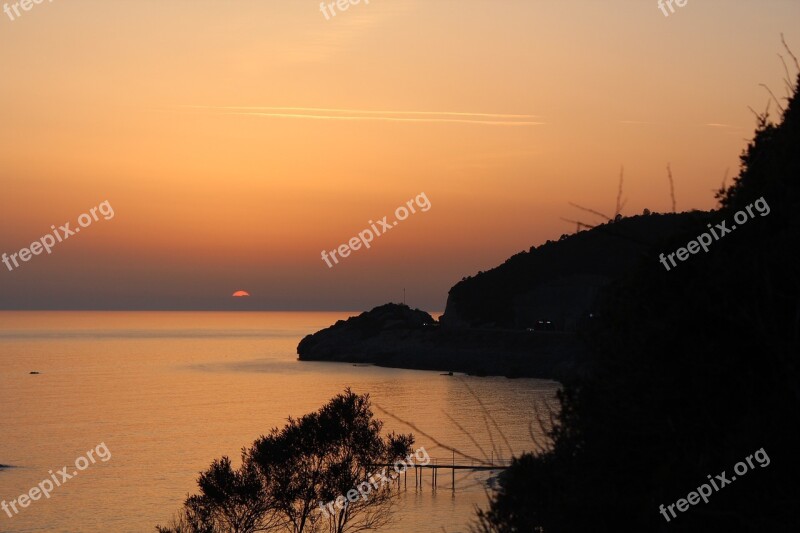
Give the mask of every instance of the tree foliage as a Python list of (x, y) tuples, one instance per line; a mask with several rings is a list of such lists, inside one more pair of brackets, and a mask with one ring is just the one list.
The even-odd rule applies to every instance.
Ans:
[(391, 484), (371, 484), (367, 495), (342, 505), (329, 507), (333, 512), (322, 510), (320, 506), (348, 493), (367, 481), (372, 473), (382, 469), (377, 466), (394, 463), (410, 454), (414, 439), (410, 434), (381, 436), (383, 423), (373, 417), (368, 395), (358, 395), (349, 389), (336, 396), (318, 411), (299, 418), (289, 418), (283, 429), (274, 428), (242, 451), (241, 466), (234, 468), (228, 456), (216, 460), (198, 478), (199, 494), (188, 497), (182, 510), (169, 526), (156, 528), (161, 533), (245, 533), (270, 532), (314, 533), (318, 532), (345, 533), (380, 527), (389, 519), (394, 496)]

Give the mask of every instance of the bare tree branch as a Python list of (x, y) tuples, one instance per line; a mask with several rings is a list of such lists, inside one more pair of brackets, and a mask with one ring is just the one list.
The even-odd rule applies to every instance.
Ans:
[(667, 168), (668, 178), (670, 186), (670, 192), (672, 204), (672, 212), (675, 213), (676, 211), (676, 200), (674, 188), (674, 182), (671, 170), (670, 164), (668, 162)]
[(787, 98), (790, 98), (794, 91), (793, 85), (790, 79), (788, 68), (783, 56), (781, 54), (777, 54), (780, 59), (784, 69), (785, 73), (785, 77), (783, 80), (787, 90)]
[(463, 433), (467, 436), (470, 440), (484, 456), (486, 463), (489, 464), (490, 460), (489, 455), (485, 451), (481, 445), (476, 441), (472, 434), (465, 430), (452, 416), (445, 412), (444, 411), (445, 416)]
[[(480, 398), (466, 382), (463, 378), (459, 378), (459, 380), (462, 384), (469, 392), (479, 405), (485, 417), (489, 415), (488, 410)], [(506, 436), (493, 417), (489, 416), (489, 418), (499, 433), (501, 437), (512, 456), (515, 455), (514, 451), (509, 442)], [(491, 437), (491, 431), (489, 431), (490, 439)]]
[(620, 214), (621, 211), (624, 206), (625, 202), (624, 203), (622, 199), (623, 189), (624, 165), (621, 168), (619, 180), (618, 191), (616, 203), (615, 217)]
[(561, 217), (560, 218), (560, 219), (570, 223), (577, 224), (577, 229), (576, 233), (580, 231), (581, 227), (584, 227), (588, 229), (592, 229), (596, 226), (579, 221), (568, 219)]
[(587, 208), (584, 207), (571, 202), (567, 202), (572, 206), (582, 210), (596, 215), (604, 218), (609, 221), (612, 221), (612, 218), (604, 214), (594, 210)]
[(758, 85), (764, 88), (765, 88), (775, 102), (782, 114), (784, 112), (784, 108), (781, 105), (779, 101), (770, 88), (765, 84), (762, 83)]
[[(769, 98), (767, 102), (765, 112), (761, 113), (756, 112), (752, 107), (748, 106), (748, 109), (753, 113), (756, 118), (757, 122), (757, 127), (761, 128), (765, 126), (769, 121), (769, 108), (773, 99)], [(745, 141), (749, 142), (749, 139), (744, 139)]]
[(730, 167), (726, 168), (720, 188), (716, 191), (712, 191), (719, 195), (724, 194), (725, 190), (726, 190), (727, 180), (729, 173)]
[(800, 72), (800, 63), (797, 58), (792, 52), (785, 40), (783, 33), (781, 33), (781, 41), (784, 47), (787, 52), (792, 58), (795, 64), (796, 69)]
[(489, 466), (488, 461), (466, 454), (455, 448), (448, 446), (426, 432), (422, 430), (412, 423), (401, 418), (388, 411), (377, 404), (373, 403), (376, 409), (377, 409), (386, 415), (407, 426), (423, 436), (429, 439), (437, 445), (463, 458), (475, 461), (478, 465)]

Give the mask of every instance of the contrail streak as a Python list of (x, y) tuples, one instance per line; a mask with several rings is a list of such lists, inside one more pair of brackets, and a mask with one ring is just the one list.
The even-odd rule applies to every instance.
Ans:
[(275, 107), (253, 106), (191, 106), (187, 105), (182, 107), (219, 110), (265, 111), (301, 111), (316, 112), (361, 114), (372, 115), (412, 115), (435, 116), (473, 117), (494, 118), (538, 118), (538, 115), (522, 114), (471, 113), (461, 112), (415, 111), (395, 111), (373, 110), (343, 109), (306, 107)]
[(225, 115), (235, 115), (256, 116), (286, 118), (298, 118), (322, 120), (363, 121), (407, 122), (426, 123), (451, 123), (474, 124), (492, 125), (515, 126), (522, 126), (541, 125), (545, 122), (519, 121), (495, 121), (456, 119), (416, 118), (382, 117), (378, 116), (337, 116), (271, 113), (235, 112), (233, 113), (221, 113)]

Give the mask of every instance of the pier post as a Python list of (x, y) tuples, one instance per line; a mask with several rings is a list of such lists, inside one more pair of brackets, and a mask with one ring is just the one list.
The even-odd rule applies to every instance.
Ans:
[(452, 489), (454, 493), (455, 487), (455, 469), (454, 450), (452, 453), (452, 461), (451, 465), (454, 467), (451, 469), (452, 479)]

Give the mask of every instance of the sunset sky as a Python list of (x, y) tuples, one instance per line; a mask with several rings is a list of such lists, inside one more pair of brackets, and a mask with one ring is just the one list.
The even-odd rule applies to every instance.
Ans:
[[(769, 96), (762, 83), (784, 96), (781, 34), (800, 56), (800, 2), (793, 0), (691, 1), (666, 18), (655, 1), (370, 0), (326, 20), (315, 0), (178, 1), (56, 0), (35, 5), (14, 20), (0, 12), (0, 253), (12, 254), (93, 207), (107, 200), (115, 213), (10, 271), (0, 263), (0, 309), (213, 309), (362, 310), (406, 297), (408, 304), (432, 311), (444, 309), (448, 288), (463, 277), (496, 266), (513, 254), (576, 229), (560, 217), (599, 221), (567, 204), (572, 201), (613, 215), (620, 167), (625, 165), (625, 215), (672, 209), (665, 165), (672, 164), (679, 210), (710, 209), (727, 168), (732, 178), (755, 123), (748, 106), (763, 111)], [(329, 269), (320, 252), (334, 249), (424, 191), (432, 208), (414, 215)], [(236, 290), (247, 290), (249, 298), (231, 298)]]

